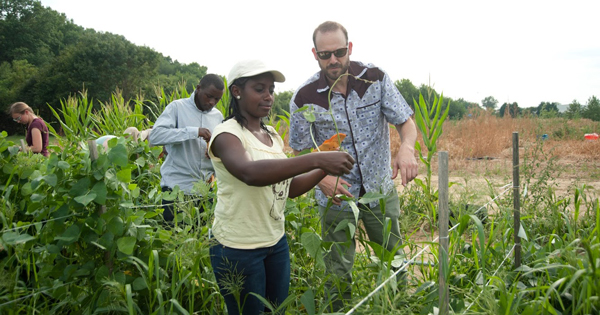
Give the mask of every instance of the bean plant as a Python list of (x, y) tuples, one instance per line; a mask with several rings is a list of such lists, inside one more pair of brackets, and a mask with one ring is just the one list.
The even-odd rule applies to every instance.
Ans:
[[(203, 214), (178, 190), (164, 194), (160, 188), (160, 149), (122, 136), (123, 127), (133, 124), (146, 129), (171, 100), (190, 96), (189, 92), (180, 90), (153, 103), (140, 98), (129, 103), (116, 96), (109, 102), (93, 102), (83, 93), (63, 101), (61, 108), (54, 112), (59, 128), (53, 131), (55, 142), (50, 147), (51, 157), (19, 152), (4, 132), (0, 133), (0, 314), (118, 314), (227, 314), (210, 265), (208, 232), (214, 209), (212, 201), (218, 189), (199, 184), (197, 188), (206, 197), (200, 200), (206, 210)], [(452, 314), (596, 314), (600, 312), (600, 205), (598, 199), (588, 195), (589, 185), (576, 186), (571, 195), (561, 196), (545, 181), (561, 171), (548, 158), (542, 143), (527, 147), (522, 167), (524, 176), (521, 198), (523, 231), (514, 231), (512, 214), (513, 196), (489, 185), (490, 209), (483, 217), (471, 211), (456, 211), (449, 238), (448, 282), (450, 286), (450, 309)], [(399, 196), (403, 212), (400, 223), (404, 236), (404, 257), (399, 257), (370, 242), (357, 222), (345, 222), (339, 227), (348, 230), (348, 236), (356, 236), (359, 244), (353, 275), (353, 287), (353, 297), (344, 312), (361, 303), (354, 314), (434, 314), (438, 308), (438, 246), (432, 239), (423, 240), (422, 226), (432, 221), (422, 213), (431, 206), (435, 194), (425, 182), (408, 186)], [(286, 314), (328, 314), (331, 301), (324, 284), (335, 279), (325, 271), (323, 257), (334, 245), (321, 240), (320, 219), (313, 190), (302, 196), (287, 201), (285, 226), (290, 249), (292, 275), (289, 298), (279, 306), (266, 303), (268, 310), (284, 310)], [(179, 211), (174, 225), (165, 224), (161, 216), (163, 199), (173, 200)], [(108, 142), (109, 150), (100, 149), (95, 158), (92, 138), (107, 132), (104, 128), (118, 136)], [(522, 265), (513, 270), (514, 234), (522, 235)], [(373, 193), (353, 202), (357, 205), (378, 200), (381, 196)], [(423, 122), (423, 126), (439, 126), (426, 135), (430, 144), (441, 123)], [(407, 277), (397, 282), (393, 272), (404, 267)], [(284, 129), (287, 115), (269, 122)], [(429, 162), (433, 158), (422, 154), (421, 159)], [(473, 198), (472, 192), (465, 192), (465, 199)], [(375, 288), (385, 282), (383, 288), (373, 294)], [(232, 279), (228, 285), (234, 290), (236, 282)], [(430, 117), (437, 109), (420, 117)], [(451, 209), (459, 209), (460, 205), (451, 204)]]

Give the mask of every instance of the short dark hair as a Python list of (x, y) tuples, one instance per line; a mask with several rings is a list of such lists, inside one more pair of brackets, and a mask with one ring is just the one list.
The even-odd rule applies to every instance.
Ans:
[(214, 74), (207, 74), (203, 77), (202, 77), (199, 83), (200, 88), (204, 89), (209, 87), (212, 85), (216, 86), (214, 87), (220, 90), (224, 90), (224, 82), (222, 78), (218, 75)]
[(345, 27), (339, 23), (338, 22), (330, 21), (326, 21), (321, 24), (314, 30), (313, 35), (313, 43), (315, 48), (317, 48), (316, 45), (316, 36), (318, 32), (324, 33), (329, 32), (338, 31), (336, 30), (341, 29), (346, 39), (346, 44), (348, 44), (348, 33)]

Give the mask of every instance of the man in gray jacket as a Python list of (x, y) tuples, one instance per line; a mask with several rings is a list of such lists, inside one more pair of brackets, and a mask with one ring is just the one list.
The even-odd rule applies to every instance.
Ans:
[[(161, 185), (163, 191), (171, 191), (176, 185), (187, 195), (194, 195), (193, 188), (194, 184), (200, 181), (208, 182), (215, 172), (206, 154), (207, 144), (210, 139), (212, 130), (223, 121), (223, 114), (214, 107), (220, 100), (224, 91), (224, 84), (222, 78), (215, 74), (207, 74), (200, 81), (195, 90), (189, 98), (175, 100), (168, 105), (155, 123), (149, 138), (150, 144), (156, 146), (164, 146), (168, 154), (160, 170), (162, 178)], [(164, 209), (163, 216), (167, 222), (173, 221), (174, 217), (172, 202), (163, 200)], [(200, 212), (204, 211), (201, 207)]]

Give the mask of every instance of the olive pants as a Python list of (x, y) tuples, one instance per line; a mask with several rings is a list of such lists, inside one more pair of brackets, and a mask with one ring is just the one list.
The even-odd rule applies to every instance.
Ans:
[[(347, 228), (336, 231), (336, 226), (345, 219), (354, 224), (356, 222), (353, 211), (338, 211), (319, 206), (319, 211), (322, 218), (322, 237), (325, 242), (334, 242), (330, 251), (324, 257), (327, 273), (336, 277), (327, 282), (326, 287), (330, 294), (337, 294), (333, 301), (333, 311), (338, 311), (343, 307), (344, 301), (351, 300), (352, 272), (356, 249), (356, 242), (355, 237), (348, 241)], [(402, 250), (398, 249), (402, 242), (398, 220), (400, 211), (398, 192), (394, 190), (387, 195), (385, 202), (385, 214), (382, 213), (380, 202), (374, 208), (367, 205), (359, 204), (359, 218), (363, 223), (369, 240), (381, 245), (390, 251), (397, 249), (397, 254), (403, 254)], [(384, 226), (387, 217), (391, 222), (389, 238), (384, 245)]]

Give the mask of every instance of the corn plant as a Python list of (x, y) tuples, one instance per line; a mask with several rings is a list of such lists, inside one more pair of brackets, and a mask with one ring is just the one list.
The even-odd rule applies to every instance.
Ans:
[(442, 134), (442, 130), (443, 124), (448, 115), (450, 106), (448, 105), (442, 113), (443, 93), (438, 99), (436, 95), (433, 102), (430, 106), (420, 93), (418, 102), (414, 100), (415, 108), (415, 122), (422, 135), (423, 142), (427, 152), (426, 157), (419, 142), (416, 142), (415, 147), (419, 155), (419, 159), (425, 165), (426, 169), (425, 182), (418, 178), (414, 179), (415, 183), (422, 188), (425, 193), (426, 204), (430, 220), (432, 220), (431, 225), (437, 219), (436, 211), (436, 206), (438, 198), (438, 191), (434, 190), (431, 182), (432, 172), (432, 162), (433, 158), (437, 152), (437, 141)]
[(60, 128), (58, 132), (50, 125), (47, 125), (51, 134), (57, 138), (62, 147), (75, 143), (96, 137), (97, 133), (94, 129), (94, 122), (93, 101), (87, 99), (87, 90), (80, 91), (78, 96), (70, 96), (66, 99), (61, 99), (61, 109), (56, 110), (50, 106), (50, 109), (54, 116), (60, 124)]
[(143, 99), (139, 96), (135, 102), (125, 102), (121, 92), (118, 90), (112, 94), (110, 101), (106, 103), (100, 102), (101, 106), (99, 111), (95, 112), (94, 119), (95, 130), (98, 130), (95, 136), (112, 135), (121, 135), (126, 128), (131, 127), (135, 127), (139, 130), (143, 130), (146, 129), (148, 125), (146, 117), (143, 112)]

